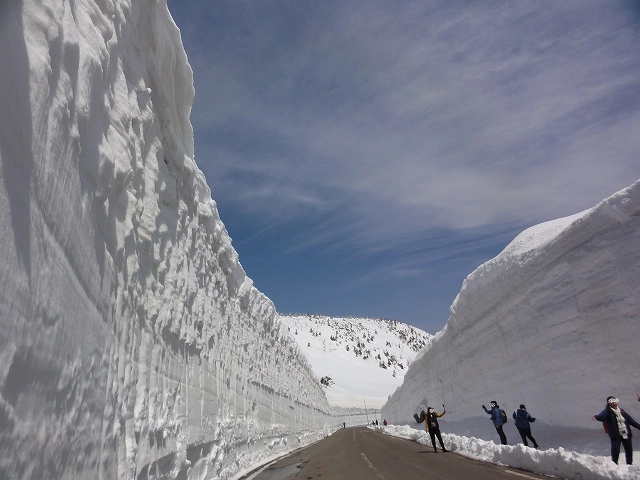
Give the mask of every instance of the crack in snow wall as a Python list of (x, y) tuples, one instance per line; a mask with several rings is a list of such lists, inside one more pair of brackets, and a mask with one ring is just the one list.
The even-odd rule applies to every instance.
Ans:
[(382, 408), (382, 416), (398, 424), (412, 423), (411, 416), (418, 409), (447, 403), (447, 419), (457, 421), (481, 416), (487, 418), (480, 406), (494, 399), (510, 413), (523, 403), (542, 421), (551, 425), (602, 429), (591, 417), (602, 409), (607, 395), (618, 395), (630, 408), (634, 404), (640, 379), (640, 361), (636, 340), (640, 330), (640, 186), (638, 181), (587, 211), (577, 215), (533, 227), (522, 233), (496, 257), (482, 265), (467, 277), (451, 308), (451, 314), (445, 327), (418, 356), (405, 375), (404, 382)]
[(241, 266), (201, 172), (194, 163), (193, 134), (189, 116), (194, 95), (192, 74), (176, 27), (163, 0), (117, 1), (25, 0), (0, 4), (0, 161), (2, 172), (0, 211), (4, 234), (0, 237), (1, 270), (0, 277), (0, 477), (4, 479), (77, 478), (230, 478), (255, 466), (258, 451), (274, 456), (311, 442), (345, 422), (361, 421), (360, 412), (331, 410), (320, 386), (292, 339), (281, 328), (272, 302), (253, 287)]

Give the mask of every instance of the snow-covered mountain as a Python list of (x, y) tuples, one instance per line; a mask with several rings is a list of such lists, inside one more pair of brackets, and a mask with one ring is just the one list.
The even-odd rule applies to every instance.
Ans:
[[(467, 277), (451, 308), (451, 314), (445, 327), (412, 364), (405, 376), (405, 381), (382, 409), (383, 415), (397, 423), (410, 423), (412, 412), (424, 405), (447, 405), (447, 420), (460, 422), (456, 430), (469, 435), (476, 421), (487, 424), (486, 416), (480, 406), (494, 400), (510, 412), (523, 402), (538, 420), (537, 426), (546, 423), (557, 438), (571, 431), (574, 439), (590, 439), (590, 432), (602, 433), (602, 427), (590, 417), (602, 409), (608, 395), (617, 395), (636, 418), (640, 417), (636, 393), (640, 388), (640, 357), (636, 340), (640, 331), (640, 180), (591, 209), (576, 215), (535, 226), (521, 233), (496, 257), (480, 266)], [(483, 427), (483, 438), (493, 439), (495, 432)]]
[(281, 315), (280, 319), (294, 338), (324, 387), (330, 404), (345, 407), (364, 407), (378, 409), (386, 402), (388, 397), (402, 382), (406, 371), (417, 354), (430, 341), (431, 335), (415, 327), (395, 321), (382, 319), (342, 317), (330, 317), (318, 315)]
[(86, 478), (231, 478), (264, 460), (320, 438), (345, 421), (364, 423), (364, 416), (330, 407), (321, 387), (296, 344), (278, 321), (273, 303), (255, 288), (242, 268), (201, 171), (195, 165), (193, 135), (189, 117), (194, 95), (192, 73), (177, 29), (163, 0), (77, 2), (66, 0), (25, 0), (0, 3), (0, 166), (0, 220), (4, 228), (0, 241), (0, 479)]

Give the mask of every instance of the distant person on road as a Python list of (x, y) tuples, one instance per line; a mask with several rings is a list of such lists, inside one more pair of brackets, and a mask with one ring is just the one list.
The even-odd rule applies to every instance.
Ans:
[(388, 424), (386, 419), (384, 419), (383, 424), (385, 426), (389, 425)]
[(428, 407), (426, 415), (425, 424), (425, 429), (431, 438), (432, 445), (434, 449), (434, 453), (437, 453), (436, 442), (436, 436), (444, 453), (448, 451), (444, 446), (440, 430), (438, 421), (437, 419), (443, 416), (446, 412), (445, 406), (443, 404), (443, 412), (440, 414), (437, 413), (433, 407)]
[(482, 407), (485, 412), (491, 416), (491, 419), (498, 434), (502, 445), (507, 445), (507, 439), (503, 429), (504, 420), (503, 420), (499, 406), (495, 400), (490, 402), (491, 408), (489, 411), (483, 404)]
[(640, 425), (632, 417), (619, 407), (619, 399), (610, 395), (607, 399), (607, 407), (599, 414), (592, 417), (595, 420), (602, 422), (605, 430), (609, 434), (611, 445), (611, 458), (614, 463), (618, 464), (621, 443), (624, 448), (627, 465), (632, 465), (633, 458), (632, 441), (632, 434), (630, 426), (640, 430)]
[(346, 422), (343, 422), (343, 428), (346, 428)]
[(515, 420), (515, 425), (518, 430), (522, 439), (524, 445), (528, 446), (527, 438), (529, 438), (533, 443), (534, 448), (538, 449), (539, 447), (536, 441), (532, 436), (531, 432), (530, 423), (534, 422), (535, 418), (530, 416), (526, 409), (525, 405), (521, 404), (518, 410), (513, 412), (513, 417)]

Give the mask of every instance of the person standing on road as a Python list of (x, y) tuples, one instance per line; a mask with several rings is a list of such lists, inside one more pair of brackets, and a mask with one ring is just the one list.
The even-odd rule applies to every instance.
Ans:
[(533, 443), (534, 448), (538, 449), (539, 447), (536, 441), (532, 436), (531, 432), (530, 423), (534, 422), (535, 418), (530, 416), (526, 409), (525, 405), (521, 404), (518, 410), (513, 412), (513, 417), (515, 420), (515, 425), (519, 432), (525, 446), (528, 446), (527, 438), (531, 439)]
[(491, 419), (498, 434), (502, 445), (507, 445), (507, 439), (502, 427), (504, 423), (499, 406), (495, 400), (490, 402), (491, 408), (489, 411), (483, 404), (482, 407), (487, 414), (491, 415)]
[(621, 443), (625, 451), (626, 463), (631, 466), (633, 459), (632, 440), (632, 434), (630, 425), (640, 430), (640, 425), (628, 414), (623, 410), (619, 408), (619, 399), (610, 395), (607, 399), (607, 407), (599, 414), (592, 417), (595, 420), (603, 422), (605, 431), (609, 434), (611, 445), (611, 458), (614, 463), (618, 464)]
[(428, 434), (430, 435), (432, 444), (434, 449), (434, 453), (437, 453), (436, 442), (436, 436), (440, 444), (442, 452), (449, 452), (444, 446), (440, 430), (438, 421), (437, 419), (441, 417), (446, 413), (446, 409), (443, 404), (443, 412), (440, 414), (437, 413), (433, 407), (428, 407), (426, 415), (425, 428)]

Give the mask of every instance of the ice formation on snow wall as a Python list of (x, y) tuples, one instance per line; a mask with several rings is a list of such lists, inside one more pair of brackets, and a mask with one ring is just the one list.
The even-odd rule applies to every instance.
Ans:
[(242, 269), (201, 172), (194, 163), (193, 136), (189, 115), (194, 96), (192, 76), (177, 30), (163, 0), (73, 2), (69, 0), (26, 0), (0, 3), (0, 167), (1, 260), (0, 339), (0, 478), (229, 478), (253, 466), (255, 450), (271, 449), (274, 454), (310, 440), (317, 432), (343, 422), (328, 406), (322, 390), (294, 343), (280, 327), (271, 301), (256, 290)]

